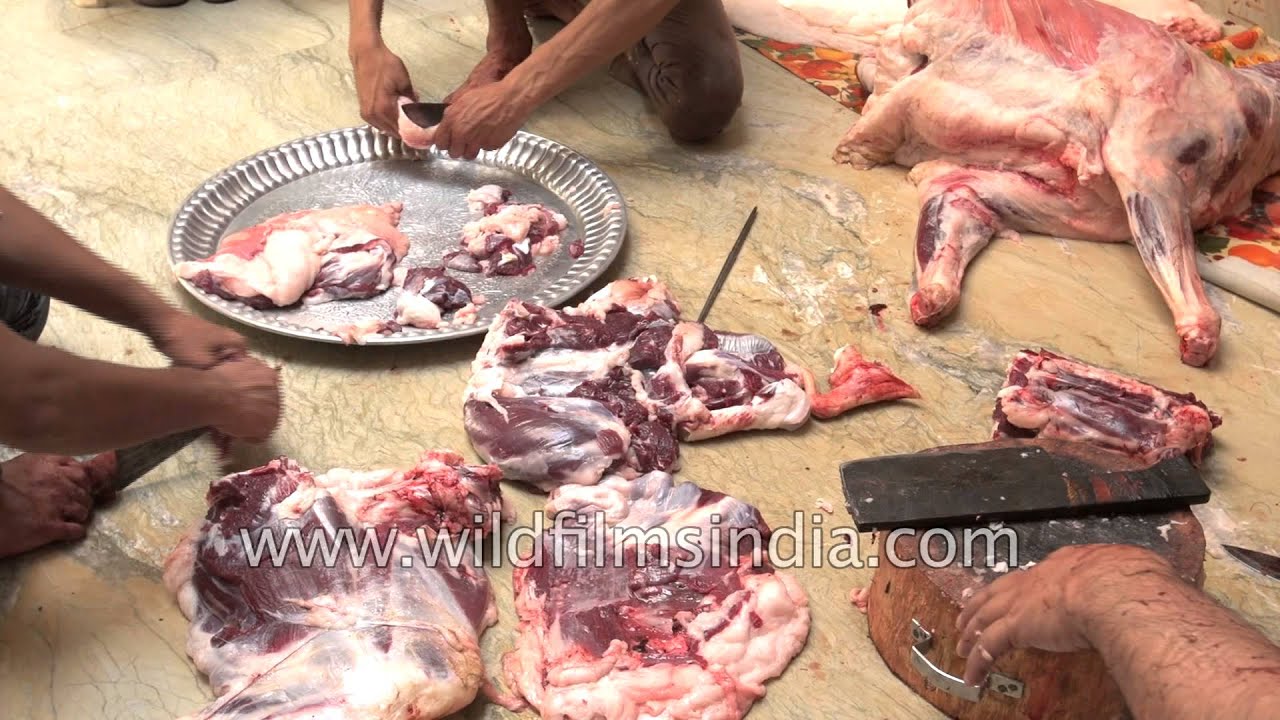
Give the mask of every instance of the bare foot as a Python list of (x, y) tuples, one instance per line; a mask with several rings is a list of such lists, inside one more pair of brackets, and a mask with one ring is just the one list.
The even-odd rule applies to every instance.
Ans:
[[(71, 457), (28, 453), (0, 464), (0, 558), (13, 556), (54, 542), (76, 540), (84, 537), (94, 502), (94, 496), (107, 481), (102, 472), (104, 464), (99, 459), (83, 464)], [(114, 467), (114, 457), (109, 463)]]

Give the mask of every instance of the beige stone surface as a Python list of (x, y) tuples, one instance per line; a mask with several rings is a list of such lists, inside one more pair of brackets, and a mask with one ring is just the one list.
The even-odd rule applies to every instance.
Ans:
[[(845, 522), (836, 471), (840, 461), (986, 438), (993, 399), (1009, 357), (1019, 348), (1043, 346), (1197, 394), (1226, 418), (1205, 470), (1215, 498), (1202, 512), (1209, 533), (1208, 590), (1280, 639), (1280, 585), (1252, 576), (1221, 554), (1217, 540), (1280, 551), (1280, 318), (1225, 292), (1210, 292), (1224, 319), (1222, 352), (1208, 371), (1181, 366), (1169, 315), (1132, 248), (1035, 238), (994, 244), (971, 268), (964, 301), (952, 321), (930, 333), (911, 326), (906, 312), (917, 203), (901, 169), (861, 173), (832, 164), (828, 154), (855, 116), (745, 48), (746, 101), (731, 130), (717, 144), (699, 149), (674, 146), (638, 94), (598, 72), (536, 113), (527, 128), (571, 145), (600, 163), (622, 187), (632, 216), (629, 241), (612, 275), (663, 275), (690, 309), (698, 307), (750, 207), (760, 206), (760, 221), (710, 320), (721, 328), (768, 334), (794, 359), (822, 371), (835, 347), (850, 342), (891, 365), (923, 392), (923, 400), (864, 410), (792, 433), (756, 433), (685, 446), (683, 477), (756, 503), (774, 526), (825, 498), (838, 508), (826, 523)], [(0, 181), (58, 220), (100, 253), (138, 273), (176, 301), (203, 313), (172, 281), (163, 246), (170, 217), (191, 188), (242, 156), (302, 135), (359, 123), (345, 49), (346, 8), (340, 0), (247, 0), (152, 11), (115, 0), (109, 10), (82, 9), (57, 0), (0, 0)], [(0, 565), (0, 707), (5, 718), (167, 718), (194, 711), (208, 701), (208, 686), (185, 658), (185, 622), (159, 582), (162, 560), (185, 526), (204, 514), (204, 489), (220, 472), (210, 447), (186, 450), (97, 514), (89, 540)], [(284, 365), (288, 413), (272, 445), (237, 452), (241, 469), (283, 452), (316, 469), (404, 464), (431, 445), (471, 452), (460, 425), (459, 400), (477, 341), (402, 349), (358, 349), (313, 345), (250, 332), (253, 350)], [(869, 583), (870, 570), (804, 569), (794, 571), (811, 596), (814, 626), (807, 649), (753, 711), (753, 718), (935, 718), (937, 713), (887, 672), (866, 636), (865, 618), (849, 606), (849, 589)], [(485, 28), (479, 0), (388, 0), (385, 23), (389, 43), (402, 54), (424, 99), (444, 95), (480, 56)], [(162, 361), (141, 338), (58, 304), (43, 341), (90, 356), (152, 365)], [(511, 569), (492, 572), (502, 623), (484, 638), (491, 662), (512, 642)], [(541, 503), (537, 495), (508, 487), (522, 518)], [(865, 308), (876, 301), (889, 305), (879, 330)], [(477, 704), (468, 716), (500, 717), (506, 712)]]
[(1198, 0), (1199, 4), (1207, 11), (1216, 16), (1228, 19), (1239, 23), (1259, 25), (1268, 33), (1273, 36), (1280, 32), (1280, 6), (1269, 0)]

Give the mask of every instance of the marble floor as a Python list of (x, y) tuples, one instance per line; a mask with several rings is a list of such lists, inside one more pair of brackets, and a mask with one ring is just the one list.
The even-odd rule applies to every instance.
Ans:
[[(711, 147), (685, 148), (672, 143), (638, 94), (598, 72), (540, 110), (527, 128), (570, 145), (598, 162), (621, 186), (632, 218), (628, 244), (609, 276), (662, 275), (691, 308), (699, 305), (749, 208), (762, 209), (755, 231), (710, 320), (718, 326), (773, 336), (790, 358), (821, 370), (835, 347), (851, 342), (898, 370), (923, 393), (923, 400), (870, 409), (793, 433), (764, 433), (688, 446), (682, 475), (757, 504), (775, 527), (826, 499), (839, 508), (839, 461), (983, 439), (989, 432), (992, 401), (1013, 351), (1043, 346), (1198, 395), (1226, 418), (1205, 471), (1215, 498), (1198, 511), (1209, 538), (1208, 590), (1280, 640), (1280, 592), (1221, 554), (1220, 541), (1280, 551), (1280, 444), (1280, 318), (1246, 301), (1212, 290), (1224, 319), (1223, 348), (1212, 370), (1181, 366), (1169, 315), (1132, 248), (1030, 237), (989, 247), (966, 278), (966, 297), (952, 321), (929, 333), (912, 326), (907, 313), (916, 207), (914, 192), (899, 168), (860, 173), (831, 163), (830, 152), (854, 115), (746, 49), (746, 102), (730, 131)], [(164, 249), (169, 221), (184, 197), (204, 179), (243, 156), (299, 136), (359, 123), (346, 52), (346, 5), (338, 0), (248, 0), (153, 11), (116, 0), (109, 10), (83, 10), (55, 0), (0, 0), (0, 181), (53, 217), (98, 252), (134, 271), (178, 303), (204, 313), (174, 284)], [(160, 468), (97, 516), (87, 541), (0, 564), (0, 707), (5, 718), (169, 718), (197, 710), (211, 693), (185, 655), (185, 622), (160, 583), (160, 564), (185, 526), (203, 514), (204, 489), (221, 472), (209, 447), (193, 447)], [(383, 350), (320, 346), (249, 332), (254, 351), (284, 366), (287, 414), (271, 446), (237, 451), (237, 468), (285, 453), (314, 468), (400, 465), (431, 445), (471, 452), (459, 422), (458, 401), (477, 342)], [(866, 636), (866, 619), (849, 605), (849, 589), (868, 584), (872, 571), (807, 567), (794, 571), (812, 598), (813, 630), (806, 650), (753, 712), (752, 718), (936, 718), (938, 714), (887, 671)], [(424, 99), (447, 94), (481, 55), (485, 30), (481, 0), (387, 0), (386, 39), (404, 58)], [(142, 364), (162, 362), (141, 338), (58, 304), (44, 341), (89, 356)], [(483, 640), (491, 663), (512, 643), (511, 569), (492, 573), (502, 621)], [(541, 503), (532, 492), (507, 491), (522, 514)], [(467, 716), (506, 717), (502, 709), (476, 704)], [(866, 309), (877, 301), (888, 305), (879, 328)]]

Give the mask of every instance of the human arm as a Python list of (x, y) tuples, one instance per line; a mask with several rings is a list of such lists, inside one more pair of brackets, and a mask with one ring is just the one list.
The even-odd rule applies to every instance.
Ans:
[(382, 44), (381, 27), (381, 22), (383, 11), (383, 0), (349, 0), (349, 49), (361, 48), (369, 46)]
[(245, 340), (236, 333), (179, 311), (136, 278), (103, 259), (78, 242), (55, 224), (0, 186), (0, 283), (21, 287), (60, 299), (105, 319), (142, 332), (150, 337), (157, 348), (180, 364), (207, 367), (246, 350)]
[(460, 85), (443, 100), (450, 103), (474, 89), (500, 81), (529, 56), (532, 50), (533, 39), (525, 15), (527, 0), (485, 0), (488, 24), (486, 43), (486, 53)]
[(1261, 720), (1280, 716), (1280, 649), (1207, 595), (1179, 578), (1165, 560), (1148, 550), (1124, 545), (1088, 545), (1062, 548), (1029, 570), (1015, 571), (984, 588), (967, 603), (956, 624), (962, 629), (958, 652), (968, 658), (964, 680), (975, 685), (985, 677), (995, 659), (1011, 649), (1028, 647), (1063, 652), (1093, 647), (1100, 654), (1121, 689), (1131, 712), (1140, 720)]
[(409, 74), (402, 60), (384, 44), (380, 26), (383, 9), (383, 0), (349, 0), (349, 12), (350, 20), (348, 46), (349, 56), (353, 69), (361, 116), (368, 123), (384, 133), (398, 137), (399, 97), (417, 99)]
[(115, 453), (104, 453), (90, 460), (82, 462), (70, 457), (32, 453), (23, 453), (0, 463), (0, 516), (5, 519), (0, 525), (0, 560), (54, 542), (83, 538), (95, 503), (109, 500), (114, 493), (113, 478), (116, 472)]
[(207, 370), (180, 367), (152, 369), (127, 366), (82, 358), (57, 349), (33, 343), (0, 326), (0, 405), (0, 443), (28, 452), (80, 455), (125, 447), (176, 432), (203, 427), (213, 427), (235, 437), (253, 441), (263, 440), (273, 431), (281, 412), (277, 373), (256, 360), (242, 357)]
[(455, 96), (440, 125), (435, 128), (433, 143), (455, 157), (474, 158), (480, 150), (496, 149), (508, 141), (536, 108), (553, 98), (592, 70), (606, 64), (641, 40), (674, 8), (679, 0), (591, 0), (577, 17), (552, 38), (538, 47), (499, 82), (481, 86)]

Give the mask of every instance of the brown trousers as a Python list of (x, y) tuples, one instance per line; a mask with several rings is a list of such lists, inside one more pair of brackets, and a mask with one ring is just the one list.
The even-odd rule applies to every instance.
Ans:
[(49, 314), (50, 305), (48, 297), (22, 289), (0, 285), (0, 324), (32, 341), (37, 340), (42, 333)]
[[(721, 0), (683, 0), (649, 33), (623, 56), (637, 87), (649, 97), (673, 138), (688, 142), (706, 141), (720, 134), (728, 125), (741, 103), (743, 92), (743, 80), (738, 44)], [(570, 22), (576, 14), (570, 2), (536, 2), (528, 2), (530, 13), (541, 15), (549, 11), (564, 22)]]

